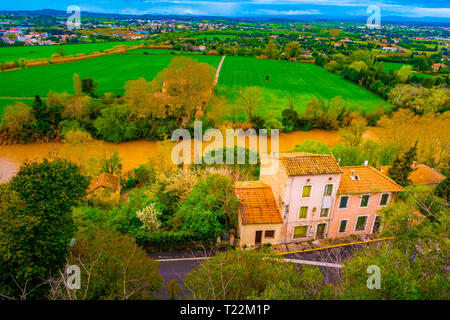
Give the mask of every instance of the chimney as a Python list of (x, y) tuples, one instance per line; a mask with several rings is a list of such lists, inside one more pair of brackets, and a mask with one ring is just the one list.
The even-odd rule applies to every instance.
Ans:
[(364, 162), (364, 166), (366, 166), (367, 168), (368, 164), (368, 160), (365, 160)]
[(355, 172), (354, 170), (351, 170), (351, 176), (354, 176)]
[(416, 161), (413, 161), (412, 167), (416, 167), (417, 163)]

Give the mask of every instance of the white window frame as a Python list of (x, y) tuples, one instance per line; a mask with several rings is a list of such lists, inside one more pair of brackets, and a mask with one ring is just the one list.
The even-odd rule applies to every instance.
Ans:
[[(333, 194), (335, 187), (334, 189), (334, 184), (332, 183), (328, 183), (324, 185), (322, 195), (323, 197), (328, 196), (330, 196), (330, 198)], [(325, 195), (325, 190), (327, 185), (332, 185), (332, 191), (330, 195)]]
[[(337, 210), (345, 210), (349, 208), (350, 195), (341, 195), (338, 200)], [(347, 204), (348, 205), (344, 208), (340, 208), (340, 204), (342, 196), (343, 197), (348, 197)]]
[[(360, 208), (369, 208), (370, 203), (371, 199), (371, 194), (363, 194), (360, 196), (359, 207)], [(361, 205), (363, 197), (364, 196), (369, 196), (368, 203), (367, 201), (367, 206), (363, 207)]]
[[(312, 184), (304, 184), (306, 185), (302, 185), (302, 191), (301, 189), (300, 199), (311, 199), (312, 197), (313, 188)], [(309, 197), (303, 197), (303, 189), (305, 186), (309, 186), (311, 187), (310, 192), (310, 193)]]
[[(381, 193), (380, 195), (379, 204), (378, 202), (378, 207), (384, 207), (388, 205), (390, 201), (391, 195), (389, 192), (384, 192), (386, 193)], [(381, 202), (383, 195), (384, 195), (387, 194), (388, 196), (388, 197), (387, 201), (385, 205), (382, 205)]]
[[(292, 236), (291, 238), (295, 240), (301, 239), (305, 239), (308, 238), (309, 231), (310, 229), (310, 225), (297, 225), (293, 227), (292, 232)], [(294, 236), (295, 232), (295, 228), (298, 227), (302, 227), (304, 226), (308, 227), (306, 229), (305, 236), (303, 237), (295, 238)]]
[[(342, 234), (347, 232), (348, 227), (349, 223), (349, 219), (341, 219), (339, 222), (338, 230), (337, 231)], [(346, 229), (342, 232), (341, 233), (340, 228), (342, 221), (347, 221), (345, 228)]]
[[(355, 221), (354, 232), (365, 232), (366, 229), (368, 224), (369, 219), (369, 215), (360, 215), (358, 216), (357, 216)], [(363, 230), (357, 230), (356, 227), (357, 229), (357, 225), (358, 219), (361, 217), (366, 217), (366, 222)]]
[[(299, 210), (297, 216), (297, 221), (303, 221), (308, 219), (309, 212), (310, 210), (309, 211), (309, 206), (305, 205), (300, 205)], [(302, 207), (306, 207), (307, 209), (306, 217), (301, 219), (299, 218), (300, 214), (300, 211)]]

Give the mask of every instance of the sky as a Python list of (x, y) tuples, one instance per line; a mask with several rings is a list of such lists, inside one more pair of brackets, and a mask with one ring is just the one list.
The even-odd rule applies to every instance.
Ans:
[(409, 0), (275, 0), (175, 0), (39, 0), (24, 0), (8, 1), (2, 0), (0, 4), (0, 10), (28, 10), (51, 9), (64, 10), (71, 5), (79, 5), (82, 11), (109, 13), (136, 14), (161, 14), (218, 16), (235, 17), (268, 17), (272, 16), (281, 17), (310, 16), (311, 18), (323, 16), (351, 18), (353, 16), (369, 16), (366, 9), (371, 5), (379, 5), (381, 12), (381, 16), (400, 16), (413, 18), (429, 17), (450, 18), (450, 0), (423, 0), (419, 1)]

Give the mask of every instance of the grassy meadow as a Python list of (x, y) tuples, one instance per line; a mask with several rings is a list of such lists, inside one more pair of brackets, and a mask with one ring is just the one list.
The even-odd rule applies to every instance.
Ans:
[[(286, 108), (290, 97), (295, 98), (296, 108), (299, 112), (304, 110), (307, 102), (314, 97), (325, 99), (330, 99), (340, 95), (352, 105), (357, 105), (363, 110), (370, 111), (385, 103), (383, 99), (359, 86), (338, 76), (322, 68), (312, 64), (250, 58), (244, 57), (226, 57), (221, 70), (217, 91), (226, 97), (229, 103), (235, 103), (244, 89), (249, 86), (258, 86), (262, 88), (263, 94), (263, 103), (259, 113), (263, 115), (272, 113), (274, 116), (281, 117), (282, 110)], [(270, 77), (266, 82), (266, 75)]]
[[(116, 54), (82, 61), (70, 63), (42, 66), (3, 72), (0, 73), (0, 97), (33, 97), (38, 94), (45, 98), (50, 90), (58, 92), (65, 92), (73, 93), (73, 74), (78, 73), (81, 78), (92, 78), (98, 85), (97, 94), (101, 94), (107, 92), (112, 92), (118, 94), (124, 94), (124, 83), (129, 80), (134, 80), (143, 77), (149, 80), (153, 79), (156, 75), (166, 67), (174, 56), (172, 55), (137, 55), (125, 54), (119, 55)], [(199, 55), (194, 58), (201, 62), (205, 62), (216, 68), (222, 57), (216, 56)]]
[(60, 45), (40, 46), (9, 47), (4, 47), (0, 48), (0, 62), (8, 62), (17, 61), (21, 59), (29, 60), (45, 58), (50, 58), (53, 54), (57, 54), (59, 50), (63, 49), (66, 55), (73, 55), (81, 53), (89, 53), (109, 49), (115, 46), (125, 44), (129, 46), (136, 45), (144, 42), (142, 41), (123, 41), (121, 42), (105, 42), (97, 43), (75, 44)]
[[(385, 72), (389, 72), (389, 70), (397, 71), (401, 69), (401, 67), (407, 65), (407, 64), (400, 63), (394, 62), (384, 62), (385, 70)], [(431, 76), (424, 74), (417, 72), (413, 72), (413, 74), (420, 78), (426, 78)]]

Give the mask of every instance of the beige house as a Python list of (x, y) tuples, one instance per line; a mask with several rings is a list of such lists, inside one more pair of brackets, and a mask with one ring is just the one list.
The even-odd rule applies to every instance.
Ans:
[(281, 231), (283, 221), (271, 187), (259, 181), (246, 181), (242, 182), (236, 182), (234, 188), (235, 196), (240, 200), (238, 226), (239, 246), (256, 247), (269, 243), (273, 245), (280, 243)]
[(280, 242), (285, 243), (326, 238), (329, 232), (330, 222), (342, 171), (338, 163), (332, 155), (323, 155), (303, 153), (284, 153), (277, 155), (267, 155), (276, 169), (274, 173), (268, 174), (261, 173), (260, 180), (264, 183), (271, 186), (282, 212), (284, 222)]

